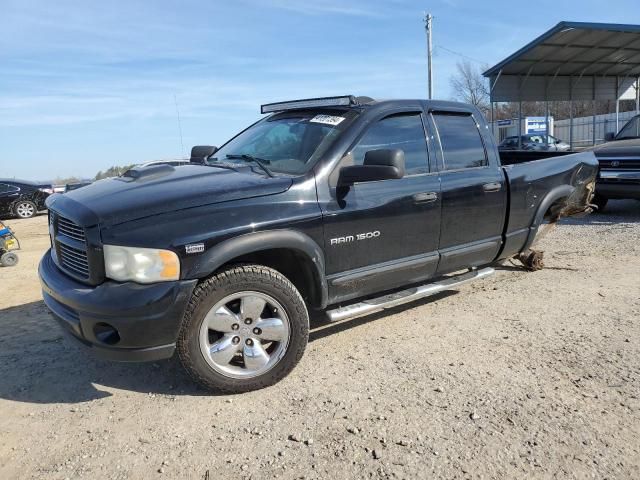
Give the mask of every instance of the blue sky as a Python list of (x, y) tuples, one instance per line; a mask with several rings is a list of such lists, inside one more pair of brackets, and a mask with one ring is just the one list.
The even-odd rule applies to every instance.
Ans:
[[(349, 93), (377, 98), (426, 97), (426, 43), (422, 20), (425, 9), (434, 15), (435, 97), (450, 98), (449, 78), (461, 58), (450, 51), (493, 65), (561, 20), (640, 23), (637, 0), (534, 1), (398, 0), (246, 0), (224, 1), (208, 0), (157, 1), (123, 0), (81, 1), (63, 0), (0, 0), (0, 176), (43, 180), (72, 175), (90, 177), (109, 166), (182, 156), (195, 144), (219, 144), (241, 128), (259, 118), (259, 105), (270, 101)], [(180, 111), (184, 148), (180, 139), (175, 99)]]

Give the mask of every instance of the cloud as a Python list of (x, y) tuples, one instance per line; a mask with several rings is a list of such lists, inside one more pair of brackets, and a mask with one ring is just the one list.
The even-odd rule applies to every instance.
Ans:
[(412, 91), (421, 91), (424, 71), (415, 59), (393, 51), (376, 53), (376, 59), (386, 66), (382, 68), (368, 57), (335, 56), (321, 61), (314, 56), (297, 58), (295, 62), (283, 63), (266, 58), (236, 56), (215, 60), (150, 57), (137, 60), (103, 61), (87, 64), (70, 61), (53, 62), (49, 60), (12, 61), (0, 68), (5, 88), (0, 89), (0, 126), (7, 127), (49, 125), (65, 125), (119, 119), (173, 118), (176, 114), (174, 100), (176, 94), (182, 118), (202, 118), (242, 111), (248, 118), (255, 113), (261, 103), (293, 98), (341, 94), (363, 94), (382, 97), (403, 96)]
[[(349, 6), (344, 4), (347, 2), (340, 2), (324, 0), (316, 0), (305, 2), (298, 0), (272, 0), (267, 4), (261, 0), (258, 4), (262, 7), (268, 7), (285, 10), (307, 15), (341, 15), (361, 17), (379, 17), (383, 14), (378, 10), (373, 10), (371, 5), (365, 4), (360, 5), (352, 1)], [(244, 0), (257, 6), (258, 2), (251, 0)]]

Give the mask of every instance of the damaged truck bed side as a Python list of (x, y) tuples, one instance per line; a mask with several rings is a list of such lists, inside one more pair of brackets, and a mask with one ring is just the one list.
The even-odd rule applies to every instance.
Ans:
[[(561, 218), (586, 214), (591, 212), (596, 180), (590, 179), (594, 169), (585, 168), (581, 161), (593, 165), (594, 158), (588, 153), (509, 151), (499, 152), (502, 167), (510, 185), (510, 206), (507, 222), (507, 230), (512, 232), (529, 224), (529, 233), (525, 245), (515, 256), (528, 270), (537, 270), (543, 267), (542, 252), (534, 250), (533, 246), (552, 230)], [(580, 158), (577, 169), (571, 166)], [(531, 180), (539, 176), (538, 182)]]
[(389, 308), (492, 274), (494, 263), (517, 256), (531, 269), (541, 268), (541, 256), (531, 249), (541, 227), (565, 216), (589, 212), (598, 165), (592, 152), (545, 158), (500, 157), (486, 121), (475, 107), (451, 102), (412, 100), (375, 101), (367, 97), (342, 96), (263, 105), (262, 112), (270, 114), (219, 147), (193, 147), (191, 164), (180, 166), (159, 165), (132, 169), (120, 178), (108, 179), (48, 200), (52, 248), (42, 259), (39, 270), (45, 302), (64, 329), (103, 358), (126, 361), (155, 360), (177, 354), (191, 376), (208, 389), (239, 393), (273, 384), (288, 374), (300, 359), (307, 344), (310, 309), (324, 311), (330, 321), (339, 321)]

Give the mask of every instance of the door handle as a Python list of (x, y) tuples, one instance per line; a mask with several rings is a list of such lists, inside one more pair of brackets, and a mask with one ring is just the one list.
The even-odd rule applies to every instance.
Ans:
[(502, 186), (500, 182), (491, 182), (483, 185), (483, 190), (486, 192), (495, 192), (500, 191)]
[(418, 204), (423, 203), (430, 203), (435, 201), (439, 198), (437, 192), (423, 192), (413, 195), (413, 199), (414, 203)]

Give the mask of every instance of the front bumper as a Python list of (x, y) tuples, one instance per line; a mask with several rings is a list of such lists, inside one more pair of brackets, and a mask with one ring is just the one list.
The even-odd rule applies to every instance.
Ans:
[[(632, 168), (614, 168), (613, 165), (603, 167), (602, 164), (597, 178), (596, 193), (604, 197), (615, 199), (640, 199), (640, 169)], [(616, 159), (604, 159), (603, 161), (613, 163)]]
[(108, 281), (94, 287), (77, 282), (58, 269), (48, 251), (41, 261), (38, 269), (45, 303), (55, 318), (65, 331), (94, 351), (101, 358), (119, 361), (150, 361), (172, 357), (183, 314), (197, 280), (188, 280), (142, 285), (131, 282), (123, 283)]
[(636, 183), (609, 182), (598, 180), (596, 184), (596, 193), (604, 197), (612, 199), (640, 199), (640, 182)]

